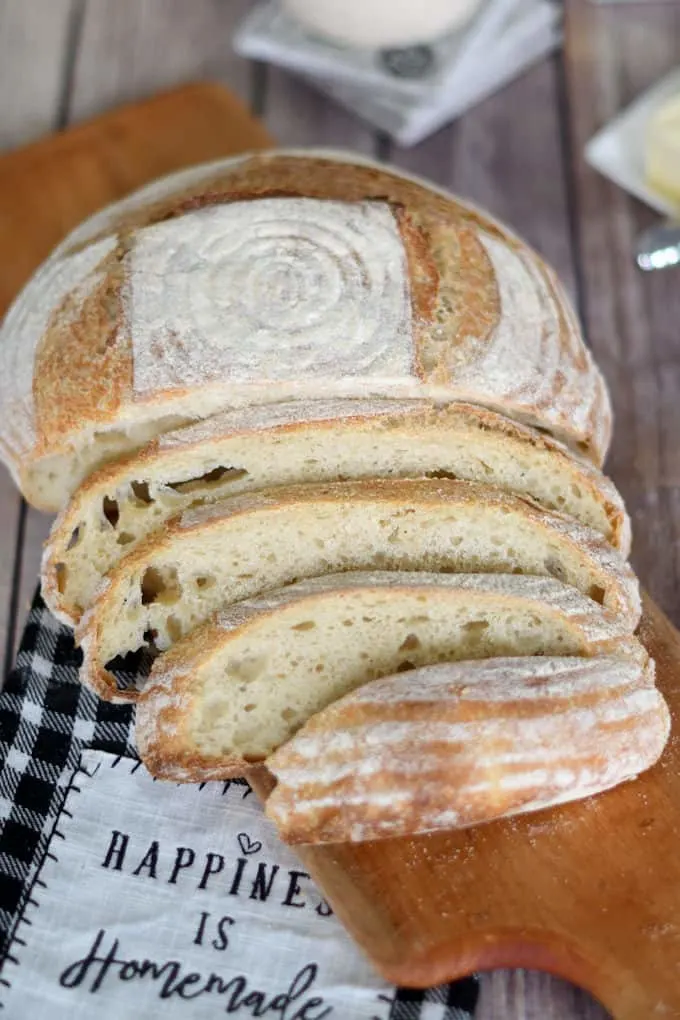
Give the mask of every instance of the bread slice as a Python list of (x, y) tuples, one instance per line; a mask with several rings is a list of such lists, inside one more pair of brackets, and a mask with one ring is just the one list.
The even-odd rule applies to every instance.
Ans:
[(516, 496), (476, 483), (434, 480), (375, 480), (279, 488), (244, 495), (186, 512), (162, 533), (154, 534), (123, 559), (105, 581), (96, 599), (75, 631), (84, 653), (83, 679), (105, 698), (116, 695), (115, 677), (106, 667), (113, 659), (150, 644), (149, 633), (158, 649), (165, 649), (218, 608), (303, 578), (344, 570), (366, 569), (503, 572), (556, 576), (618, 613), (631, 632), (638, 622), (640, 607), (637, 579), (618, 553), (596, 532)]
[(495, 413), (467, 403), (438, 408), (426, 401), (373, 401), (292, 402), (230, 412), (155, 440), (138, 454), (107, 466), (87, 480), (55, 522), (43, 557), (42, 592), (50, 608), (62, 621), (74, 624), (89, 604), (103, 576), (143, 538), (184, 509), (243, 492), (271, 486), (375, 477), (452, 477), (484, 482), (531, 498), (544, 507), (566, 513), (603, 534), (626, 557), (630, 548), (630, 525), (622, 500), (613, 484), (584, 459), (571, 454), (561, 443)]
[(279, 151), (238, 157), (157, 183), (77, 229), (40, 268), (10, 308), (0, 332), (0, 452), (29, 501), (47, 510), (60, 509), (81, 481), (97, 467), (139, 447), (163, 432), (227, 409), (294, 399), (370, 398), (470, 400), (545, 429), (601, 464), (609, 441), (612, 414), (605, 384), (583, 341), (574, 311), (554, 274), (532, 250), (490, 218), (430, 185), (355, 157)]
[(439, 662), (514, 655), (627, 656), (644, 666), (648, 655), (619, 618), (556, 579), (507, 575), (443, 575), (422, 573), (358, 572), (312, 579), (227, 608), (156, 660), (149, 683), (137, 706), (137, 741), (140, 754), (153, 775), (183, 782), (242, 775), (252, 764), (262, 762), (314, 714), (357, 687), (379, 677)]
[(607, 655), (590, 658), (502, 658), (435, 665), (380, 679), (363, 686), (312, 717), (299, 732), (268, 759), (267, 765), (278, 781), (265, 809), (287, 843), (352, 842), (466, 827), (591, 796), (635, 777), (658, 761), (670, 733), (670, 718), (666, 703), (654, 684), (653, 664)]

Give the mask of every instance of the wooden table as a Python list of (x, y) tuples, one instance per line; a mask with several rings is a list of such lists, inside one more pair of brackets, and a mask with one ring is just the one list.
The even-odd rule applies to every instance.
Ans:
[[(247, 100), (282, 144), (330, 144), (372, 153), (432, 179), (481, 204), (516, 228), (554, 265), (577, 302), (591, 344), (612, 388), (617, 422), (608, 468), (628, 502), (635, 528), (634, 565), (655, 598), (677, 625), (680, 615), (680, 269), (643, 277), (630, 258), (635, 237), (654, 215), (589, 169), (581, 157), (586, 140), (617, 111), (680, 60), (680, 5), (647, 2), (612, 7), (592, 5), (585, 0), (567, 0), (565, 52), (539, 64), (506, 89), (414, 149), (403, 152), (281, 70), (252, 66), (230, 53), (230, 32), (249, 6), (248, 0), (0, 0), (0, 148), (9, 149), (46, 132), (179, 82), (200, 78), (220, 79)], [(50, 522), (21, 503), (6, 473), (0, 469), (0, 635), (9, 665), (37, 576), (41, 546)], [(536, 972), (496, 972), (482, 976), (479, 1020), (596, 1020), (606, 1014), (580, 990)]]

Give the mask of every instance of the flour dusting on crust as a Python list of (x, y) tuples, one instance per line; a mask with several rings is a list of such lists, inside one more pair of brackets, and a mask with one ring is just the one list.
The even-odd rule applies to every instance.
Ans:
[(140, 230), (128, 258), (129, 279), (126, 315), (133, 343), (135, 393), (140, 395), (219, 380), (235, 383), (286, 380), (304, 377), (409, 378), (413, 372), (413, 340), (406, 254), (396, 220), (389, 205), (378, 202), (349, 203), (320, 200), (278, 198), (213, 206)]

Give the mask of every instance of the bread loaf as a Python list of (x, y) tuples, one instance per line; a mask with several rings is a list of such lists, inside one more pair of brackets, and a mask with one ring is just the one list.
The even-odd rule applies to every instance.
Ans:
[(438, 662), (515, 655), (614, 656), (631, 658), (643, 667), (648, 659), (641, 645), (629, 635), (623, 621), (573, 589), (553, 579), (510, 575), (447, 575), (379, 572), (347, 574), (309, 580), (227, 608), (156, 660), (149, 682), (137, 706), (137, 744), (144, 762), (155, 776), (180, 781), (199, 781), (243, 774), (251, 764), (263, 761), (312, 716), (343, 695), (378, 677)]
[(290, 843), (349, 842), (466, 827), (591, 796), (635, 777), (657, 761), (669, 736), (670, 718), (664, 699), (654, 685), (652, 664), (608, 655), (594, 658), (501, 658), (432, 666), (376, 680), (362, 687), (313, 716), (300, 731), (269, 758), (266, 764), (279, 781), (265, 807), (283, 839)]
[(155, 439), (138, 454), (106, 466), (83, 484), (54, 524), (43, 558), (42, 590), (50, 608), (62, 620), (74, 624), (90, 603), (103, 576), (142, 539), (185, 508), (217, 501), (234, 493), (287, 484), (378, 477), (450, 477), (480, 481), (532, 498), (545, 507), (567, 513), (600, 532), (626, 556), (630, 545), (630, 524), (616, 488), (590, 464), (550, 438), (495, 413), (466, 403), (439, 408), (422, 401), (318, 401), (263, 406), (224, 414)]
[(618, 613), (630, 632), (637, 624), (640, 606), (637, 582), (624, 560), (599, 534), (567, 518), (544, 511), (525, 499), (476, 483), (436, 480), (376, 480), (294, 486), (247, 494), (187, 512), (161, 532), (150, 536), (116, 566), (75, 632), (84, 652), (82, 678), (104, 697), (116, 696), (115, 678), (106, 665), (116, 658), (152, 643), (163, 650), (220, 607), (300, 579), (343, 570), (365, 569), (503, 572), (556, 576)]
[(225, 409), (294, 399), (335, 398), (470, 400), (542, 428), (601, 462), (610, 436), (610, 407), (604, 383), (584, 344), (573, 311), (554, 275), (526, 245), (481, 213), (423, 183), (355, 158), (276, 152), (241, 157), (170, 178), (93, 218), (65, 241), (29, 282), (7, 314), (0, 337), (0, 450), (28, 500), (45, 509), (58, 509), (92, 469), (143, 445), (158, 434)]

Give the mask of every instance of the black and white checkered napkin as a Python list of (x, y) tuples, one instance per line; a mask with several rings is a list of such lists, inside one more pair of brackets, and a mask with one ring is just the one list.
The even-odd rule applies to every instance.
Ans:
[[(471, 1016), (478, 994), (474, 978), (422, 992), (391, 989), (374, 976), (332, 916), (312, 905), (320, 898), (288, 852), (274, 837), (243, 783), (231, 784), (232, 794), (220, 801), (223, 783), (191, 787), (156, 785), (135, 760), (132, 708), (104, 702), (78, 683), (79, 655), (68, 629), (59, 624), (36, 595), (14, 668), (0, 697), (0, 1007), (14, 1020), (91, 1017), (93, 1008), (102, 1020), (135, 1016), (172, 1018), (214, 1015), (336, 1017), (347, 1020), (462, 1020)], [(208, 934), (221, 918), (212, 910), (224, 907), (223, 928)]]

